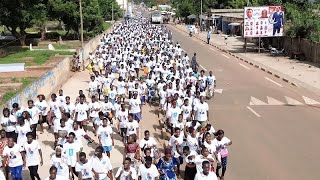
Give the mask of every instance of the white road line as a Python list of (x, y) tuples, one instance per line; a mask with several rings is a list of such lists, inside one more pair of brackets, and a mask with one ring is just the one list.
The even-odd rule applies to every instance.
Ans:
[(228, 55), (222, 54), (221, 55), (223, 56), (229, 59), (231, 58), (227, 56)]
[(250, 70), (250, 68), (240, 63), (239, 64), (239, 65), (249, 70)]
[(278, 83), (267, 77), (265, 77), (265, 79), (279, 86), (280, 87), (284, 87), (282, 85)]
[(207, 71), (203, 65), (202, 67), (201, 63), (199, 66), (205, 71)]
[(252, 113), (258, 117), (261, 117), (258, 113), (254, 111), (251, 107), (247, 106), (247, 110), (248, 108)]
[(216, 51), (216, 49), (212, 48), (210, 48), (211, 50)]

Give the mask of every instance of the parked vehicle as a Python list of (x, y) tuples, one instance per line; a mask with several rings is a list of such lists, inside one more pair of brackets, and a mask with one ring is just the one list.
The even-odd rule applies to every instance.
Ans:
[(163, 18), (160, 12), (156, 11), (152, 13), (151, 16), (151, 23), (157, 23), (162, 24), (163, 22)]
[(277, 49), (272, 47), (270, 50), (271, 55), (274, 56), (284, 55), (285, 49), (284, 48), (280, 50)]

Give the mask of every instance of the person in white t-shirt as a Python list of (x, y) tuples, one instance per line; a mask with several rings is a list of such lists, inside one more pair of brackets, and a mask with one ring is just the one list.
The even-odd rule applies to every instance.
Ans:
[(30, 174), (31, 179), (34, 180), (35, 180), (36, 177), (39, 180), (40, 180), (40, 175), (39, 177), (38, 171), (39, 165), (43, 166), (43, 160), (42, 153), (39, 142), (37, 140), (33, 140), (33, 136), (32, 132), (28, 132), (26, 136), (27, 136), (27, 143), (24, 144), (23, 148), (25, 153), (26, 161), (26, 166), (28, 167)]
[(112, 149), (112, 146), (114, 146), (113, 131), (110, 125), (108, 125), (108, 121), (107, 119), (103, 119), (102, 122), (102, 126), (99, 127), (97, 133), (97, 134), (99, 138), (99, 144), (103, 147), (104, 151), (108, 156), (110, 159), (110, 153)]
[(2, 156), (4, 157), (3, 162), (9, 161), (9, 165), (10, 173), (14, 180), (15, 179), (22, 179), (22, 169), (26, 164), (25, 157), (23, 152), (23, 148), (19, 145), (15, 144), (13, 138), (9, 138), (8, 141), (8, 145), (4, 148)]
[(218, 179), (215, 173), (211, 171), (210, 170), (210, 165), (209, 161), (203, 161), (202, 163), (202, 167), (203, 171), (201, 172), (197, 172), (196, 176), (195, 176), (194, 180), (218, 180)]
[(125, 104), (121, 104), (121, 110), (117, 112), (117, 118), (119, 122), (117, 123), (118, 125), (118, 132), (121, 136), (123, 138), (122, 141), (125, 142), (126, 133), (127, 133), (126, 125), (128, 121), (128, 114), (129, 114), (127, 109), (125, 108)]
[(115, 178), (118, 180), (125, 180), (129, 179), (136, 180), (137, 178), (137, 172), (135, 168), (131, 167), (131, 158), (127, 157), (126, 157), (123, 162), (123, 166), (120, 167), (115, 175)]
[(173, 100), (171, 104), (171, 107), (169, 107), (167, 113), (168, 111), (167, 115), (168, 119), (167, 117), (167, 124), (172, 128), (171, 132), (173, 132), (173, 124), (174, 124), (178, 123), (178, 119), (180, 114), (181, 114), (181, 110), (176, 104), (176, 100)]
[[(24, 120), (24, 118), (23, 117), (19, 117), (17, 121), (18, 121), (18, 125), (16, 127), (16, 133), (18, 134), (17, 141), (17, 146), (18, 144), (21, 148), (27, 141), (26, 133), (31, 132), (30, 126), (28, 121)], [(29, 112), (26, 112), (22, 114), (28, 113)]]
[(113, 179), (112, 176), (112, 166), (109, 157), (105, 154), (103, 152), (103, 147), (99, 146), (95, 149), (95, 153), (94, 155), (91, 159), (92, 164), (94, 164), (93, 168), (94, 178), (97, 180), (104, 180)]
[(31, 118), (29, 124), (30, 122), (30, 126), (33, 137), (33, 139), (36, 139), (36, 132), (37, 126), (39, 119), (39, 115), (40, 111), (35, 105), (34, 107), (34, 103), (33, 100), (28, 100), (28, 108), (26, 109), (29, 113)]
[(134, 93), (133, 96), (134, 97), (129, 100), (129, 110), (131, 114), (132, 112), (134, 120), (138, 121), (136, 122), (140, 122), (140, 121), (142, 117), (141, 116), (141, 101), (138, 97), (138, 94)]
[(8, 108), (4, 108), (3, 111), (3, 115), (1, 119), (1, 125), (4, 129), (6, 133), (6, 137), (8, 138), (12, 138), (17, 139), (16, 128), (16, 126), (17, 120), (15, 116), (10, 114), (10, 110)]
[(91, 81), (89, 83), (89, 97), (94, 96), (92, 95), (96, 96), (99, 96), (99, 94), (98, 90), (100, 87), (98, 80), (96, 80), (95, 76), (92, 76), (90, 77)]
[(64, 179), (69, 179), (69, 168), (67, 164), (67, 159), (66, 155), (62, 153), (62, 147), (58, 146), (55, 148), (55, 152), (51, 157), (51, 165), (56, 167), (57, 169), (57, 175), (64, 177)]
[(94, 164), (91, 163), (93, 162), (87, 159), (86, 158), (86, 153), (84, 152), (80, 152), (79, 155), (79, 161), (76, 163), (75, 170), (76, 171), (78, 175), (78, 179), (85, 180), (91, 180), (93, 177), (93, 173), (92, 171)]
[(37, 96), (38, 100), (35, 102), (35, 106), (40, 110), (39, 117), (40, 130), (40, 134), (44, 133), (43, 132), (43, 123), (47, 121), (48, 107), (48, 105), (46, 101), (45, 100), (45, 96), (41, 94)]
[(75, 113), (76, 111), (75, 118), (75, 122), (79, 122), (77, 123), (81, 126), (79, 127), (82, 128), (82, 126), (85, 131), (87, 130), (86, 125), (87, 127), (87, 121), (89, 118), (89, 107), (85, 101), (84, 103), (85, 99), (82, 95), (80, 98), (80, 102), (76, 105)]
[(159, 178), (159, 172), (157, 168), (153, 163), (152, 165), (152, 158), (150, 157), (145, 157), (145, 164), (141, 164), (139, 167), (138, 175), (140, 179), (141, 180), (155, 180)]
[(213, 74), (211, 70), (209, 73), (209, 76), (207, 76), (207, 80), (208, 94), (210, 98), (214, 96), (214, 90), (216, 86), (216, 78)]
[(129, 113), (128, 118), (128, 122), (126, 123), (126, 127), (127, 131), (126, 134), (127, 137), (134, 134), (136, 135), (137, 139), (139, 139), (139, 125), (137, 121), (133, 120), (133, 114), (131, 113)]
[(202, 127), (205, 127), (207, 123), (207, 122), (209, 119), (209, 108), (208, 104), (204, 101), (204, 96), (200, 96), (200, 100), (194, 108), (195, 115), (195, 119), (200, 123)]
[[(224, 137), (224, 131), (222, 130), (218, 130), (215, 134), (216, 138), (213, 140), (213, 144), (217, 145), (216, 146), (217, 152), (218, 152), (218, 156), (221, 156), (221, 162), (219, 163), (218, 164), (216, 172), (217, 176), (221, 178), (219, 179), (223, 179), (226, 171), (227, 165), (227, 161), (229, 153), (227, 147), (228, 145), (229, 147), (232, 143), (232, 141), (226, 137)], [(221, 168), (222, 166), (222, 174), (223, 175), (219, 176), (219, 171)]]
[(51, 166), (49, 170), (49, 175), (50, 173), (49, 177), (45, 178), (45, 180), (66, 180), (66, 177), (62, 176), (57, 174), (58, 169), (54, 166)]
[(79, 155), (80, 149), (79, 144), (74, 142), (75, 134), (72, 132), (70, 132), (68, 137), (68, 142), (64, 144), (63, 149), (63, 155), (64, 153), (67, 159), (67, 164), (68, 164), (71, 176), (74, 177), (74, 174), (76, 174), (75, 167), (76, 163), (79, 159)]
[(95, 122), (98, 117), (99, 119), (99, 114), (97, 114), (101, 111), (102, 107), (101, 109), (101, 104), (97, 101), (95, 96), (92, 96), (92, 102), (90, 102), (88, 106), (89, 106), (90, 118), (92, 122)]
[(146, 136), (142, 139), (140, 141), (139, 145), (141, 149), (141, 151), (143, 151), (147, 148), (150, 148), (151, 150), (151, 157), (154, 157), (154, 150), (156, 147), (157, 143), (153, 137), (150, 137), (150, 133), (149, 130), (147, 130), (144, 132), (144, 136)]

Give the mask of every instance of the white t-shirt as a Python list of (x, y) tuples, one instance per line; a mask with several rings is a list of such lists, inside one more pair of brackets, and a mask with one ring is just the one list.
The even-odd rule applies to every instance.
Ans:
[(153, 147), (157, 145), (157, 143), (153, 137), (149, 137), (149, 138), (147, 141), (145, 138), (141, 139), (139, 144), (140, 148), (152, 148), (151, 149), (151, 157), (153, 157), (153, 148), (150, 147)]
[(111, 137), (113, 133), (111, 126), (105, 126), (107, 127), (100, 126), (97, 131), (97, 135), (99, 136), (102, 146), (112, 146), (112, 141)]
[(137, 98), (135, 99), (133, 98), (129, 100), (129, 104), (131, 107), (131, 108), (130, 112), (133, 113), (137, 113), (141, 112), (141, 107), (140, 109), (141, 101), (141, 100)]
[(74, 142), (75, 143), (71, 143), (67, 142), (68, 143), (64, 144), (63, 149), (63, 153), (66, 155), (67, 159), (67, 164), (72, 167), (75, 167), (77, 160), (77, 153), (80, 152), (80, 148), (78, 144)]
[(169, 140), (169, 144), (168, 142), (169, 146), (173, 147), (172, 148), (173, 156), (177, 158), (178, 157), (181, 155), (178, 153), (177, 145), (175, 143), (176, 140), (178, 142), (178, 146), (182, 146), (183, 142), (184, 143), (183, 139), (183, 135), (181, 133), (179, 137), (175, 137), (173, 134)]
[(159, 173), (156, 166), (153, 164), (151, 164), (150, 168), (146, 168), (144, 164), (141, 164), (139, 167), (138, 176), (142, 177), (141, 178), (141, 180), (155, 180), (155, 178), (159, 177)]
[(11, 115), (8, 117), (4, 117), (4, 115), (1, 119), (1, 124), (4, 128), (6, 132), (12, 132), (16, 130), (16, 128), (14, 124), (17, 123), (17, 120), (15, 116)]
[(38, 124), (40, 110), (36, 107), (34, 105), (32, 108), (28, 108), (26, 109), (29, 113), (31, 117), (30, 123), (31, 125)]
[[(116, 175), (115, 175), (115, 178), (118, 178), (120, 176), (120, 180), (127, 180), (128, 176), (131, 171), (131, 176), (133, 180), (137, 179), (137, 172), (135, 168), (132, 167), (130, 167), (129, 171), (125, 171), (121, 174), (121, 172), (123, 170), (123, 167), (120, 167), (117, 171)], [(121, 174), (121, 177), (120, 174)]]
[[(196, 156), (195, 158), (195, 162), (197, 170), (197, 172), (201, 172), (203, 171), (202, 167), (202, 163), (205, 161), (211, 162), (210, 161), (202, 157), (204, 156), (200, 154), (201, 155)], [(210, 154), (206, 157), (214, 160), (213, 156)]]
[(102, 103), (102, 110), (104, 113), (111, 112), (113, 109), (114, 111), (114, 105), (110, 102), (104, 103), (106, 102)]
[(198, 139), (197, 137), (193, 137), (190, 135), (188, 135), (187, 138), (187, 146), (189, 146), (191, 152), (192, 151), (197, 151), (199, 147)]
[(40, 146), (37, 140), (33, 140), (29, 145), (29, 143), (25, 143), (23, 147), (26, 153), (26, 166), (35, 166), (40, 164), (40, 157), (39, 150), (41, 150)]
[(14, 144), (15, 145), (11, 148), (10, 148), (7, 146), (4, 148), (2, 156), (7, 156), (9, 160), (9, 167), (15, 167), (23, 165), (23, 161), (22, 158), (21, 153), (23, 150), (23, 149), (20, 145)]
[(16, 131), (18, 135), (17, 142), (17, 143), (19, 146), (23, 146), (27, 141), (26, 133), (27, 134), (29, 132), (31, 132), (30, 125), (27, 121), (25, 121), (25, 125), (21, 126), (20, 125), (16, 126)]
[[(35, 106), (39, 109), (43, 116), (46, 116), (48, 111), (48, 105), (46, 101), (44, 100), (43, 100), (40, 102), (39, 100), (35, 102)], [(47, 109), (44, 109), (45, 108)]]
[(216, 152), (216, 145), (212, 142), (210, 143), (212, 144), (210, 144), (205, 141), (204, 144), (205, 147), (208, 148), (210, 154), (212, 154)]
[(98, 114), (101, 109), (101, 106), (99, 102), (97, 102), (91, 103), (93, 102), (89, 103), (90, 113), (90, 117), (96, 118), (100, 116)]
[(185, 120), (189, 117), (191, 117), (192, 107), (191, 105), (185, 106), (186, 105), (182, 105), (181, 109), (183, 113), (183, 119)]
[(62, 105), (60, 101), (56, 100), (57, 101), (51, 101), (49, 104), (49, 105), (51, 109), (51, 111), (52, 109), (54, 114), (56, 118), (57, 119), (61, 119), (61, 114), (60, 107), (62, 107)]
[(197, 172), (197, 173), (194, 180), (218, 180), (218, 179), (215, 173), (210, 171), (209, 170), (209, 174), (208, 175), (204, 175), (203, 172)]
[(89, 83), (89, 87), (90, 91), (97, 91), (99, 84), (100, 83), (96, 80), (94, 81), (90, 81)]
[(117, 83), (117, 91), (119, 92), (116, 92), (120, 95), (121, 95), (125, 94), (126, 90), (125, 91), (125, 86), (126, 86), (124, 81), (121, 81)]
[(88, 160), (88, 162), (84, 164), (80, 162), (77, 162), (75, 168), (76, 172), (81, 173), (82, 177), (82, 179), (86, 179), (91, 178), (93, 177), (92, 168), (93, 170), (93, 165), (91, 160)]
[(218, 152), (220, 154), (222, 153), (220, 152), (226, 149), (225, 143), (226, 144), (231, 142), (231, 140), (226, 137), (224, 137), (220, 140), (222, 141), (219, 141), (215, 138), (212, 143), (216, 146), (216, 149), (219, 149)]
[(59, 159), (55, 154), (51, 157), (51, 164), (55, 166), (57, 169), (57, 175), (59, 175), (67, 178), (68, 180), (69, 178), (69, 168), (67, 164), (67, 159), (65, 155), (64, 157), (63, 153)]
[(72, 114), (75, 110), (75, 105), (72, 103), (68, 104), (65, 104), (65, 108), (64, 108), (66, 113), (70, 113), (71, 117), (72, 115)]
[(199, 102), (194, 108), (196, 112), (196, 118), (197, 120), (202, 122), (208, 120), (207, 116), (207, 112), (209, 109), (209, 107), (207, 103), (205, 102), (201, 103)]
[(128, 110), (122, 111), (121, 110), (117, 112), (117, 117), (119, 121), (119, 127), (122, 128), (126, 128), (126, 125), (128, 121)]
[(133, 120), (131, 121), (133, 122), (129, 122), (129, 120), (126, 125), (127, 129), (127, 136), (134, 134), (137, 134), (137, 128), (139, 128), (139, 125), (137, 121)]
[(171, 124), (175, 124), (178, 120), (179, 114), (181, 114), (181, 110), (180, 108), (176, 106), (175, 108), (172, 107), (168, 109), (168, 117), (170, 117), (170, 122)]
[(86, 103), (80, 104), (80, 103), (76, 105), (76, 109), (74, 110), (78, 113), (77, 120), (78, 121), (82, 121), (86, 119), (87, 119), (88, 115), (87, 114), (88, 109), (89, 111), (89, 107)]
[(101, 160), (97, 157), (93, 156), (91, 160), (92, 162), (93, 165), (94, 163), (93, 170), (99, 174), (99, 180), (105, 179), (107, 177), (107, 173), (111, 170), (112, 170), (112, 166), (110, 160), (108, 156), (104, 154), (102, 154), (102, 156)]

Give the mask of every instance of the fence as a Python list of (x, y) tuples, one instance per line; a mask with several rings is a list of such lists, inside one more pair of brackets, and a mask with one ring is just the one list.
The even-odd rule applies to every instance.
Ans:
[[(305, 39), (298, 38), (282, 37), (280, 38), (270, 38), (270, 44), (274, 47), (278, 47), (278, 44), (281, 48), (285, 48), (291, 55), (292, 51), (301, 52), (302, 52), (305, 54), (306, 60), (312, 62), (316, 63), (320, 63), (320, 43), (318, 42), (313, 42), (309, 40)], [(278, 41), (279, 39), (279, 43)]]

